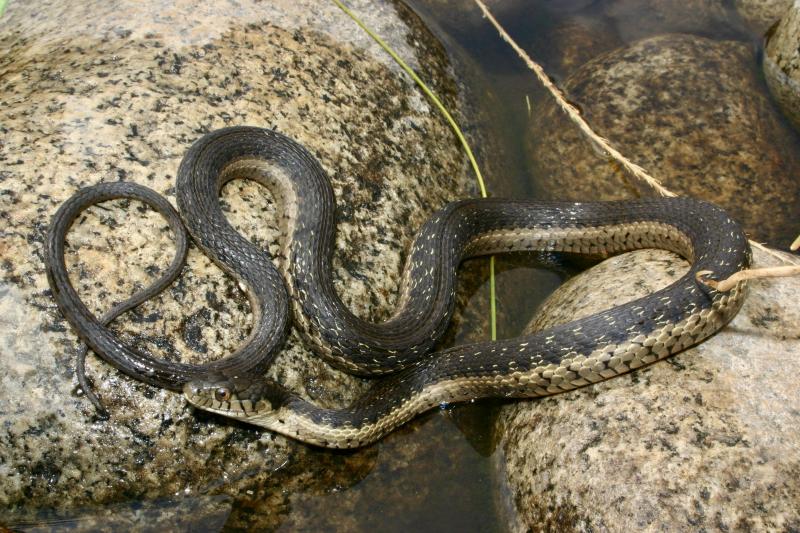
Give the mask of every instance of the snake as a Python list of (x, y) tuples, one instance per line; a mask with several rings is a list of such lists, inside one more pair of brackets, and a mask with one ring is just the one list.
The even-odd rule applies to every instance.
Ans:
[[(561, 393), (624, 374), (694, 346), (724, 327), (740, 309), (747, 289), (743, 280), (727, 293), (716, 290), (700, 278), (724, 279), (749, 265), (751, 252), (743, 229), (723, 209), (711, 203), (687, 197), (578, 202), (483, 198), (464, 199), (445, 204), (421, 225), (408, 251), (394, 313), (381, 323), (355, 316), (337, 294), (331, 272), (335, 235), (335, 197), (330, 180), (318, 160), (303, 145), (273, 130), (239, 125), (206, 133), (189, 148), (178, 169), (175, 192), (179, 215), (164, 198), (148, 188), (129, 182), (101, 183), (80, 190), (55, 213), (46, 239), (46, 268), (53, 295), (61, 311), (85, 343), (103, 359), (131, 377), (153, 385), (181, 392), (193, 407), (258, 426), (311, 445), (332, 448), (355, 448), (373, 443), (418, 415), (437, 406), (485, 398), (533, 398)], [(601, 258), (642, 248), (658, 248), (677, 253), (691, 264), (679, 280), (649, 295), (573, 321), (520, 337), (466, 344), (434, 351), (453, 314), (458, 266), (468, 258), (512, 252), (561, 252)], [(251, 306), (254, 324), (248, 336), (231, 355), (203, 365), (165, 361), (128, 347), (109, 328), (109, 321), (166, 287), (179, 273), (186, 254), (186, 230), (196, 245), (243, 287)], [(64, 260), (66, 235), (78, 215), (91, 205), (114, 198), (130, 198), (149, 204), (166, 218), (179, 244), (172, 264), (157, 281), (98, 318), (86, 308), (71, 283)], [(346, 408), (322, 408), (265, 374), (293, 323), (312, 351), (337, 368), (372, 380), (367, 390)], [(237, 232), (226, 218), (219, 198), (222, 187), (233, 179), (251, 179), (267, 187), (277, 199), (283, 244), (275, 258)]]

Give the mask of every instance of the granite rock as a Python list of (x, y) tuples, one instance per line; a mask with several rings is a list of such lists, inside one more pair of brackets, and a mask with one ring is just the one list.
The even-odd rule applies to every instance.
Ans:
[(784, 113), (792, 123), (798, 132), (800, 129), (800, 1), (796, 0), (784, 13), (782, 17), (767, 38), (763, 63), (764, 75), (771, 93)]
[[(506, 485), (508, 521), (513, 532), (535, 529), (597, 531), (797, 530), (800, 526), (800, 458), (797, 453), (800, 442), (800, 399), (794, 378), (800, 370), (800, 308), (796, 298), (800, 285), (797, 278), (752, 281), (742, 310), (726, 328), (700, 345), (661, 362), (614, 379), (540, 401), (519, 402), (504, 408), (496, 426), (500, 452), (495, 458)], [(542, 307), (529, 328), (538, 330), (584, 316), (653, 292), (684, 274), (688, 264), (670, 252), (643, 250), (610, 259), (565, 283)], [(775, 258), (755, 249), (755, 266), (777, 264)]]
[[(756, 239), (787, 245), (798, 231), (793, 226), (800, 216), (799, 186), (795, 177), (800, 174), (800, 139), (785, 123), (765, 92), (751, 48), (743, 43), (676, 34), (646, 39), (588, 62), (569, 77), (564, 85), (569, 100), (576, 104), (594, 130), (674, 192), (713, 201), (728, 209)], [(637, 195), (653, 195), (649, 187), (629, 176), (586, 141), (584, 136), (551, 101), (541, 105), (539, 117), (531, 126), (527, 142), (529, 157), (544, 196), (556, 199), (622, 199)]]
[[(129, 180), (150, 186), (174, 202), (174, 177), (183, 152), (202, 134), (218, 127), (249, 124), (277, 129), (309, 147), (331, 176), (337, 198), (337, 236), (333, 278), (342, 298), (358, 315), (379, 320), (392, 313), (405, 249), (422, 221), (442, 203), (474, 193), (465, 161), (446, 124), (386, 54), (332, 4), (290, 0), (212, 3), (119, 0), (115, 2), (11, 2), (0, 23), (0, 85), (5, 101), (0, 111), (0, 258), (0, 508), (0, 522), (23, 519), (45, 509), (61, 511), (144, 501), (165, 501), (181, 509), (207, 497), (235, 496), (229, 526), (275, 528), (291, 509), (289, 494), (341, 489), (360, 481), (375, 464), (376, 448), (347, 454), (323, 453), (272, 434), (189, 409), (180, 395), (151, 387), (125, 377), (94, 356), (89, 358), (87, 372), (112, 415), (108, 422), (97, 419), (89, 403), (77, 393), (74, 371), (76, 337), (50, 297), (41, 256), (47, 226), (57, 207), (80, 187), (102, 181)], [(157, 298), (118, 320), (113, 328), (131, 345), (162, 357), (201, 362), (225, 356), (245, 338), (252, 320), (247, 301), (234, 282), (194, 248), (180, 280)], [(172, 258), (170, 234), (161, 218), (135, 202), (113, 201), (88, 210), (70, 232), (67, 262), (77, 291), (98, 315), (152, 279)], [(387, 2), (349, 2), (404, 57), (424, 71), (452, 110), (458, 106), (458, 92), (441, 49), (405, 9)], [(306, 397), (328, 406), (350, 402), (366, 385), (310, 357), (295, 332), (269, 372)], [(222, 193), (230, 219), (242, 233), (274, 253), (280, 242), (272, 197), (253, 183), (240, 181), (228, 184)]]
[(737, 11), (747, 24), (754, 31), (759, 34), (763, 34), (774, 24), (775, 24), (792, 4), (793, 0), (735, 0), (734, 4)]

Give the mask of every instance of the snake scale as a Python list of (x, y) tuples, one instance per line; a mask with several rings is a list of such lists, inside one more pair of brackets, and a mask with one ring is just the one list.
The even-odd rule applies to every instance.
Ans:
[[(696, 280), (697, 272), (709, 270), (715, 279), (724, 279), (749, 265), (750, 250), (742, 229), (721, 208), (689, 197), (577, 203), (492, 199), (466, 199), (445, 205), (420, 228), (408, 255), (396, 311), (386, 322), (374, 323), (355, 317), (336, 294), (330, 273), (335, 230), (333, 189), (321, 165), (302, 145), (272, 130), (236, 126), (208, 133), (191, 146), (179, 167), (176, 190), (181, 219), (197, 245), (245, 288), (254, 316), (252, 332), (232, 355), (206, 365), (173, 363), (142, 354), (123, 344), (106, 326), (111, 319), (163, 289), (180, 271), (187, 241), (180, 220), (168, 202), (148, 188), (125, 182), (100, 184), (78, 191), (55, 214), (47, 240), (47, 271), (54, 296), (64, 314), (91, 349), (127, 375), (154, 385), (183, 391), (188, 401), (196, 407), (255, 424), (313, 445), (342, 448), (363, 446), (375, 441), (423, 411), (442, 404), (488, 397), (529, 398), (558, 393), (616, 376), (683, 350), (716, 332), (733, 317), (743, 303), (744, 283), (723, 294)], [(559, 251), (603, 256), (652, 247), (674, 251), (691, 262), (690, 270), (678, 281), (646, 297), (528, 336), (458, 346), (430, 354), (453, 313), (457, 266), (465, 258), (514, 251)], [(83, 304), (70, 283), (64, 259), (65, 236), (75, 218), (90, 205), (116, 197), (134, 198), (149, 204), (166, 217), (178, 238), (178, 250), (172, 265), (156, 283), (97, 319)], [(290, 322), (290, 311), (313, 350), (337, 368), (363, 376), (380, 376), (365, 394), (346, 409), (319, 408), (263, 374), (284, 341)], [(272, 190), (283, 207), (280, 219), (286, 236), (278, 265), (262, 250), (236, 232), (226, 219), (218, 199), (223, 185), (233, 179), (253, 179)]]

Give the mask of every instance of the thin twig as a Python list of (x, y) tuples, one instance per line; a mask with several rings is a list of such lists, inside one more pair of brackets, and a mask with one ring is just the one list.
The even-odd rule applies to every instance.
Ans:
[(713, 272), (705, 270), (696, 273), (696, 278), (699, 282), (703, 283), (720, 292), (727, 292), (736, 286), (738, 282), (751, 279), (771, 277), (782, 277), (795, 276), (800, 274), (800, 266), (779, 266), (754, 269), (742, 270), (723, 280), (719, 281), (706, 278)]

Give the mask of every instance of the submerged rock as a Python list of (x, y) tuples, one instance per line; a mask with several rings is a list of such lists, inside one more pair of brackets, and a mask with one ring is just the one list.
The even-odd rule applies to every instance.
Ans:
[(762, 34), (768, 30), (775, 22), (779, 20), (793, 2), (793, 0), (735, 0), (734, 4), (736, 9), (739, 14), (755, 32)]
[[(731, 212), (755, 238), (787, 245), (796, 234), (796, 222), (800, 217), (800, 186), (795, 178), (800, 172), (800, 139), (785, 123), (768, 98), (756, 66), (754, 53), (748, 45), (731, 41), (717, 41), (689, 35), (668, 35), (646, 39), (588, 62), (566, 80), (566, 96), (579, 107), (592, 128), (610, 141), (611, 145), (647, 170), (673, 192), (717, 202)], [(624, 199), (638, 194), (653, 195), (652, 189), (629, 176), (586, 141), (582, 132), (551, 102), (546, 103), (528, 137), (529, 156), (544, 195), (556, 199)]]
[[(800, 278), (753, 280), (742, 310), (722, 331), (699, 346), (635, 372), (572, 392), (536, 401), (523, 401), (503, 409), (496, 428), (499, 441), (498, 467), (507, 484), (509, 522), (514, 532), (534, 529), (577, 530), (695, 531), (712, 529), (745, 531), (769, 529), (791, 531), (800, 527), (800, 456), (800, 399), (794, 378), (800, 371), (800, 308), (796, 296), (800, 288)], [(561, 286), (543, 306), (529, 328), (538, 330), (581, 317), (651, 293), (680, 277), (687, 269), (686, 263), (669, 252), (645, 250), (609, 259)], [(755, 266), (777, 264), (773, 257), (755, 249)]]
[(612, 26), (607, 21), (580, 15), (573, 15), (562, 18), (552, 26), (547, 26), (540, 32), (534, 32), (534, 39), (532, 44), (528, 47), (535, 58), (541, 62), (549, 76), (559, 79), (567, 76), (573, 72), (579, 67), (595, 57), (620, 47), (623, 43)]
[(729, 9), (725, 0), (610, 0), (605, 2), (603, 8), (605, 15), (613, 21), (623, 39), (628, 42), (647, 37), (668, 33), (688, 33), (702, 35), (725, 35), (732, 36), (737, 33), (737, 21), (734, 13)]
[[(0, 84), (5, 98), (0, 114), (0, 216), (3, 220), (0, 303), (0, 506), (6, 509), (1, 518), (34, 516), (39, 509), (83, 509), (113, 503), (226, 495), (236, 496), (230, 526), (275, 528), (290, 509), (287, 493), (345, 488), (361, 479), (374, 464), (376, 449), (347, 454), (324, 453), (265, 432), (191, 410), (180, 395), (144, 385), (122, 375), (97, 358), (89, 357), (88, 373), (112, 415), (109, 421), (98, 421), (89, 402), (77, 395), (74, 374), (76, 336), (55, 307), (45, 278), (42, 251), (47, 227), (57, 207), (80, 187), (102, 181), (132, 180), (156, 189), (174, 202), (174, 183), (179, 161), (191, 143), (208, 131), (233, 124), (275, 128), (309, 147), (331, 176), (337, 197), (337, 250), (334, 265), (335, 287), (357, 315), (380, 320), (392, 312), (405, 248), (424, 219), (443, 203), (472, 193), (466, 163), (448, 127), (404, 73), (351, 20), (330, 3), (240, 1), (222, 8), (212, 3), (147, 1), (10, 3), (0, 23)], [(114, 327), (129, 344), (162, 357), (201, 362), (228, 355), (247, 335), (252, 319), (244, 294), (214, 264), (193, 248), (181, 279), (161, 296), (118, 320)], [(134, 202), (114, 201), (91, 209), (72, 228), (67, 262), (75, 285), (90, 309), (100, 314), (153, 278), (172, 258), (171, 236), (161, 218)], [(443, 55), (430, 35), (389, 3), (355, 2), (351, 7), (413, 64), (422, 67), (451, 109), (457, 107), (456, 88)], [(294, 333), (270, 372), (301, 394), (327, 406), (348, 403), (365, 385), (312, 359)], [(251, 182), (231, 182), (222, 193), (232, 222), (247, 236), (275, 253), (280, 240), (273, 200)]]
[(795, 1), (793, 5), (786, 11), (767, 39), (763, 63), (764, 74), (770, 91), (786, 116), (800, 133), (800, 1)]

